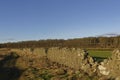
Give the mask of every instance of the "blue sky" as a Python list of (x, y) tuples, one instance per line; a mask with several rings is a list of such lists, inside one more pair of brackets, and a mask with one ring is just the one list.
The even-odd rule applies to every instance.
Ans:
[(0, 42), (18, 41), (25, 40), (30, 40), (49, 39), (61, 39), (76, 38), (94, 36), (109, 33), (115, 33), (120, 34), (120, 0), (0, 0)]

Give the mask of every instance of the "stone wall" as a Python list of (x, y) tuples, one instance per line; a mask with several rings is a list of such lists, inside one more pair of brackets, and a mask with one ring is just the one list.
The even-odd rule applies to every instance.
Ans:
[(41, 57), (46, 56), (50, 61), (58, 63), (62, 65), (67, 66), (75, 70), (81, 70), (88, 73), (90, 75), (91, 75), (97, 71), (96, 69), (97, 67), (97, 63), (93, 61), (95, 60), (91, 59), (93, 58), (89, 56), (87, 52), (84, 52), (86, 51), (79, 48), (62, 48), (54, 47), (52, 48), (47, 49), (49, 48), (39, 48), (31, 49), (33, 48), (29, 49), (31, 48), (21, 49), (14, 49), (11, 51), (16, 51), (18, 53), (23, 56), (27, 56), (32, 54), (32, 56), (39, 57)]
[(93, 59), (91, 58), (93, 57), (88, 56), (87, 52), (84, 51), (84, 50), (77, 48), (78, 49), (73, 48), (69, 49), (71, 48), (60, 48), (62, 49), (56, 48), (50, 48), (48, 51), (47, 57), (52, 61), (57, 62), (64, 65), (72, 68), (76, 70), (83, 70), (85, 72), (89, 72), (89, 74), (91, 74), (95, 72), (96, 71), (97, 63), (95, 63)]

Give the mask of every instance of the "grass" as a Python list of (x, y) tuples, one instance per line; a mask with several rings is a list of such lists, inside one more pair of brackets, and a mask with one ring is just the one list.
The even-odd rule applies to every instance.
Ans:
[(103, 61), (103, 60), (108, 58), (111, 57), (112, 53), (112, 51), (108, 50), (109, 51), (104, 50), (106, 51), (102, 50), (88, 50), (89, 55), (95, 59), (95, 60), (99, 62)]
[(88, 51), (90, 56), (95, 57), (107, 58), (110, 57), (112, 52), (110, 51), (101, 51), (99, 50), (95, 51), (89, 50), (91, 51)]

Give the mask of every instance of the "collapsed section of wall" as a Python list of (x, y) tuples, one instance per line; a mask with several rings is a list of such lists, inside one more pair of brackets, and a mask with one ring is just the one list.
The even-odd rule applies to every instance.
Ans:
[(106, 59), (102, 62), (101, 63), (98, 67), (99, 70), (101, 74), (106, 76), (110, 78), (115, 78), (116, 80), (120, 80), (120, 50), (119, 49), (116, 49), (112, 52), (112, 56), (108, 59)]

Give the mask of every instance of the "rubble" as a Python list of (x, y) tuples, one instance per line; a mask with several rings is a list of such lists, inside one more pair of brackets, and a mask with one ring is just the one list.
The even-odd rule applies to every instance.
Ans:
[(120, 76), (119, 78), (120, 74), (120, 50), (119, 49), (115, 49), (112, 53), (112, 55), (109, 59), (105, 59), (102, 63), (101, 61), (101, 65), (100, 63), (98, 67), (100, 73), (103, 75), (108, 77), (109, 78), (114, 78), (116, 80), (120, 80)]

